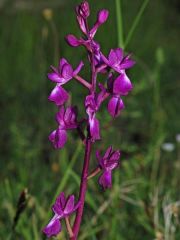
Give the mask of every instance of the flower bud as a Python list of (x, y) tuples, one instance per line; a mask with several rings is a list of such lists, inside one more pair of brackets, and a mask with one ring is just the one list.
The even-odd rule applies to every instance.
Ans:
[(77, 14), (83, 18), (84, 19), (88, 18), (90, 14), (90, 12), (89, 5), (87, 1), (82, 2), (79, 6), (77, 6), (76, 10)]
[(66, 40), (69, 45), (73, 47), (78, 47), (80, 44), (78, 39), (73, 35), (70, 34), (66, 36)]
[(104, 10), (99, 11), (98, 16), (98, 22), (101, 24), (105, 23), (107, 21), (109, 14), (108, 10), (102, 9)]

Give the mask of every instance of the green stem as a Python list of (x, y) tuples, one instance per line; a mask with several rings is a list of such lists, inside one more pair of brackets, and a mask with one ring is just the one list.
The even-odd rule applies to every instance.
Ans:
[(115, 0), (116, 2), (116, 10), (117, 24), (118, 40), (118, 47), (120, 47), (124, 48), (124, 41), (123, 26), (123, 22), (122, 11), (122, 7), (121, 0)]
[(124, 45), (124, 48), (126, 48), (130, 41), (139, 22), (146, 8), (148, 3), (149, 3), (149, 0), (144, 0), (144, 1), (139, 10), (137, 15), (134, 20), (129, 32)]

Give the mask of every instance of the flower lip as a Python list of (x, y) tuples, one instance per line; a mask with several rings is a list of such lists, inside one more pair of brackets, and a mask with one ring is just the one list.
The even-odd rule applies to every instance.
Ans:
[(48, 238), (50, 238), (50, 237), (58, 235), (61, 230), (62, 226), (61, 228), (61, 224), (59, 220), (57, 215), (55, 215), (51, 220), (47, 226), (43, 229), (43, 233), (47, 235)]
[(117, 117), (125, 107), (123, 101), (120, 97), (121, 96), (113, 96), (109, 101), (108, 106), (108, 110), (109, 114), (113, 117)]
[(69, 96), (66, 90), (64, 90), (58, 83), (56, 86), (51, 92), (48, 98), (50, 100), (48, 101), (56, 102), (54, 103), (58, 106), (64, 105), (63, 104), (68, 100)]
[(127, 76), (124, 70), (121, 75), (116, 78), (113, 83), (113, 93), (115, 94), (126, 95), (131, 91), (133, 87), (131, 82), (129, 78)]

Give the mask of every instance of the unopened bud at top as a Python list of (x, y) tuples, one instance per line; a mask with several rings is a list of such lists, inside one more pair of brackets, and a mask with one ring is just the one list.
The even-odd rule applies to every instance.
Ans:
[(83, 18), (84, 19), (88, 18), (90, 14), (90, 12), (89, 3), (87, 1), (83, 1), (80, 5), (77, 6), (76, 10), (77, 14)]
[(98, 16), (98, 22), (101, 24), (105, 23), (107, 21), (109, 14), (108, 10), (102, 9), (104, 10), (99, 11)]

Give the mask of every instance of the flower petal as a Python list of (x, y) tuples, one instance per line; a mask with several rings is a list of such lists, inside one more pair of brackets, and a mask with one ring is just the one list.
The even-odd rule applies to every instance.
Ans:
[(97, 104), (97, 106), (99, 109), (101, 105), (104, 100), (104, 98), (107, 92), (106, 88), (101, 84), (98, 85), (101, 91), (100, 92), (97, 96), (97, 102), (96, 100)]
[(99, 11), (98, 14), (98, 20), (99, 24), (102, 24), (106, 22), (108, 18), (109, 14), (109, 11), (105, 9), (103, 9)]
[(99, 183), (104, 189), (109, 188), (111, 188), (112, 184), (112, 172), (110, 171), (104, 171), (102, 175), (101, 175), (99, 179)]
[(122, 61), (124, 53), (122, 48), (118, 48), (114, 51), (116, 51), (117, 58), (119, 61), (120, 63)]
[(64, 192), (62, 192), (56, 199), (56, 200), (53, 206), (52, 205), (52, 209), (54, 212), (55, 213), (60, 217), (63, 215), (63, 210), (65, 206), (66, 201)]
[(78, 40), (74, 35), (70, 34), (66, 36), (66, 40), (69, 45), (73, 47), (77, 47), (81, 45), (81, 41)]
[(59, 127), (58, 129), (52, 132), (49, 136), (49, 140), (53, 143), (54, 147), (54, 148), (58, 149), (63, 147), (65, 144), (67, 140), (67, 134), (66, 130), (61, 130)]
[(118, 167), (119, 166), (120, 152), (121, 151), (114, 151), (111, 155), (106, 163), (106, 169), (111, 170), (112, 170)]
[(121, 98), (117, 97), (112, 97), (109, 102), (108, 105), (108, 111), (112, 117), (117, 117), (120, 113), (121, 110), (124, 109), (124, 104)]
[(130, 59), (131, 55), (130, 54), (126, 56), (123, 60), (121, 64), (121, 69), (128, 69), (134, 66), (136, 62), (134, 60)]
[(84, 34), (87, 34), (87, 28), (85, 22), (85, 21), (81, 16), (77, 16), (77, 20), (79, 24), (80, 28)]
[(48, 79), (49, 79), (54, 82), (61, 83), (63, 80), (58, 73), (52, 72), (54, 73), (48, 73)]
[(120, 155), (120, 151), (114, 151), (111, 156), (111, 161), (118, 161), (120, 157), (121, 153)]
[(81, 61), (75, 70), (74, 69), (73, 76), (76, 76), (81, 70), (84, 65), (85, 64)]
[(66, 63), (67, 64), (64, 64), (61, 70), (61, 74), (65, 81), (64, 80), (63, 84), (67, 82), (68, 81), (73, 78), (73, 70), (71, 65)]
[(74, 199), (75, 199), (74, 195), (71, 195), (68, 199), (65, 206), (64, 210), (64, 214), (67, 215), (71, 214), (73, 212), (74, 208)]
[(102, 169), (106, 169), (106, 165), (109, 158), (111, 154), (112, 150), (112, 146), (110, 146), (106, 151), (104, 156), (103, 157), (99, 157), (99, 164)]
[(65, 112), (64, 117), (64, 122), (66, 129), (72, 129), (77, 128), (77, 112), (76, 107), (68, 107)]
[(100, 10), (98, 13), (97, 20), (93, 27), (90, 31), (90, 37), (93, 38), (94, 38), (95, 35), (98, 29), (101, 25), (107, 21), (109, 14), (108, 10), (104, 9)]
[(119, 65), (121, 62), (123, 58), (123, 50), (120, 48), (116, 49), (112, 49), (110, 52), (108, 57), (109, 61), (109, 65), (112, 67), (115, 65)]
[(126, 95), (130, 92), (128, 91), (131, 91), (133, 87), (131, 82), (129, 78), (127, 76), (125, 72), (124, 72), (117, 78), (116, 78), (113, 84), (113, 93), (116, 94)]
[(106, 151), (104, 157), (102, 158), (109, 158), (111, 153), (112, 153), (112, 146), (110, 146)]
[(100, 138), (100, 130), (99, 123), (98, 118), (97, 120), (94, 116), (93, 118), (89, 120), (90, 128), (90, 132), (93, 143), (95, 140), (99, 140)]
[(52, 91), (48, 99), (51, 101), (55, 102), (56, 105), (59, 106), (63, 105), (68, 99), (69, 96), (68, 95), (67, 91), (64, 90), (61, 86), (57, 85)]
[(68, 64), (67, 60), (65, 58), (61, 58), (63, 59), (60, 59), (59, 66), (59, 71), (60, 73), (62, 69), (65, 64)]
[(43, 231), (47, 236), (48, 237), (54, 236), (58, 235), (61, 230), (61, 224), (57, 216), (55, 215), (49, 223), (43, 230)]
[(64, 119), (65, 109), (63, 105), (59, 110), (59, 111), (56, 115), (56, 120), (59, 125), (61, 125), (61, 127), (64, 126)]

